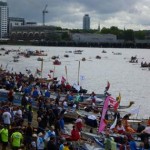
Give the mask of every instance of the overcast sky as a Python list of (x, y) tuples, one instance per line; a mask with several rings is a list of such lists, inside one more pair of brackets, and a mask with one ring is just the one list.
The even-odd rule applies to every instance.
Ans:
[(123, 30), (124, 26), (127, 29), (141, 30), (145, 29), (150, 30), (150, 0), (7, 0), (9, 7), (9, 16), (14, 17), (21, 17), (25, 18), (26, 21), (34, 21), (38, 23), (42, 23), (42, 11), (47, 3), (48, 7), (47, 8), (48, 12), (45, 17), (46, 26), (47, 25), (53, 25), (60, 26), (64, 28), (75, 29), (82, 29), (83, 19), (84, 14), (89, 14), (91, 21), (91, 28), (93, 29), (97, 29), (98, 27), (99, 21), (102, 29), (102, 27), (107, 27), (116, 26)]

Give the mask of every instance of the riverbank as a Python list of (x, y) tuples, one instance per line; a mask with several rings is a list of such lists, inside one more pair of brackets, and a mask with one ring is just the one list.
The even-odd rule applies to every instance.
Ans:
[(136, 48), (140, 49), (141, 48), (146, 49), (150, 49), (150, 47), (149, 43), (139, 43), (131, 42), (115, 43), (88, 43), (90, 42), (83, 43), (79, 43), (68, 41), (31, 41), (33, 42), (29, 41), (22, 41), (24, 40), (17, 41), (13, 41), (5, 40), (7, 41), (3, 40), (5, 41), (0, 41), (0, 45), (18, 45), (23, 46), (21, 45), (32, 46), (46, 46), (63, 47), (86, 47), (103, 48)]

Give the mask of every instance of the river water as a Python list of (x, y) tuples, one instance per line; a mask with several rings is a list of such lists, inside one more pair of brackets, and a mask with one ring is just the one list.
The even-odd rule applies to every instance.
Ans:
[[(110, 87), (109, 91), (113, 97), (117, 97), (120, 91), (122, 99), (121, 101), (121, 105), (128, 105), (129, 101), (133, 101), (136, 103), (132, 107), (132, 109), (137, 108), (141, 108), (138, 114), (138, 118), (148, 118), (150, 115), (150, 97), (149, 99), (150, 91), (150, 72), (147, 68), (145, 69), (140, 68), (140, 63), (145, 61), (150, 62), (150, 49), (129, 49), (123, 48), (125, 49), (115, 48), (94, 48), (60, 47), (43, 47), (37, 46), (39, 47), (33, 46), (8, 46), (2, 45), (0, 48), (3, 47), (10, 50), (15, 49), (15, 50), (20, 49), (21, 51), (28, 50), (42, 50), (49, 55), (42, 57), (44, 58), (43, 69), (43, 76), (48, 78), (49, 70), (54, 70), (53, 60), (50, 58), (55, 55), (59, 57), (62, 64), (59, 66), (55, 66), (55, 75), (60, 79), (62, 76), (66, 77), (65, 66), (67, 67), (67, 71), (68, 81), (70, 84), (77, 83), (78, 78), (78, 74), (79, 60), (80, 62), (80, 76), (84, 76), (84, 80), (80, 80), (80, 85), (84, 88), (88, 90), (88, 93), (94, 91), (97, 93), (103, 93), (103, 92), (108, 80), (110, 83)], [(3, 56), (3, 55), (0, 56), (0, 64), (2, 64), (4, 68), (7, 66), (7, 70), (11, 71), (12, 70), (17, 72), (21, 71), (21, 72), (25, 73), (26, 68), (31, 70), (34, 75), (36, 69), (41, 67), (41, 62), (37, 61), (38, 56), (33, 56), (29, 58), (26, 58), (22, 56), (20, 57), (19, 62), (13, 62), (13, 58), (16, 54), (16, 52), (13, 52), (8, 55)], [(129, 63), (131, 56), (137, 56), (138, 60), (138, 64), (133, 64)], [(83, 50), (83, 54), (66, 53), (66, 51), (73, 51), (75, 50)], [(101, 59), (94, 59), (97, 55), (101, 56)], [(115, 55), (111, 52), (120, 53), (123, 55)], [(65, 53), (69, 55), (69, 59), (64, 57)], [(82, 57), (86, 57), (86, 61), (81, 61)], [(102, 50), (104, 50), (108, 53), (102, 53)], [(2, 55), (5, 52), (0, 51)]]

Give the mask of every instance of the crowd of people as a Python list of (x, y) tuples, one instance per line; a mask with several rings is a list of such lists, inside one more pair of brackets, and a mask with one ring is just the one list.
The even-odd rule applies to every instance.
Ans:
[[(33, 75), (29, 75), (28, 77), (21, 73), (17, 74), (18, 73), (11, 73), (0, 70), (0, 83), (1, 89), (5, 89), (8, 91), (7, 96), (5, 100), (0, 102), (1, 107), (0, 112), (0, 122), (1, 128), (0, 132), (2, 145), (2, 150), (6, 150), (6, 148), (10, 147), (14, 150), (22, 149), (33, 150), (59, 150), (57, 149), (64, 150), (74, 149), (78, 146), (73, 147), (72, 142), (80, 140), (80, 134), (81, 128), (80, 119), (78, 118), (76, 123), (71, 126), (73, 126), (71, 130), (69, 130), (70, 133), (67, 132), (67, 136), (64, 126), (64, 112), (67, 110), (64, 104), (59, 102), (60, 98), (59, 90), (57, 93), (55, 99), (50, 99), (51, 94), (50, 90), (49, 83), (41, 81), (37, 78), (34, 78)], [(18, 92), (22, 94), (20, 104), (14, 104), (15, 96), (15, 92)], [(69, 94), (66, 100), (71, 99), (71, 94)], [(56, 84), (54, 81), (52, 84)], [(66, 141), (70, 141), (69, 143)]]
[[(59, 87), (62, 91), (62, 86), (58, 86), (57, 82), (53, 80), (52, 82), (41, 79), (36, 78), (32, 75), (26, 76), (21, 73), (11, 73), (1, 70), (0, 73), (0, 88), (8, 90), (6, 101), (0, 101), (0, 127), (1, 125), (0, 134), (0, 138), (2, 150), (7, 150), (5, 149), (10, 148), (13, 150), (25, 149), (30, 150), (75, 150), (79, 148), (81, 137), (80, 133), (83, 128), (83, 120), (80, 115), (72, 126), (68, 133), (65, 128), (64, 114), (69, 107), (73, 110), (78, 109), (78, 101), (83, 101), (83, 94), (77, 94), (75, 99), (72, 92), (66, 93), (65, 99), (61, 101), (61, 97)], [(135, 150), (136, 144), (135, 140), (132, 134), (136, 134), (140, 138), (141, 142), (140, 146), (141, 150), (150, 148), (148, 139), (150, 134), (150, 122), (146, 127), (140, 124), (139, 124), (137, 129), (133, 129), (128, 122), (129, 116), (126, 115), (125, 117), (121, 118), (118, 111), (116, 111), (113, 119), (118, 118), (117, 124), (111, 132), (119, 134), (125, 136), (122, 138), (111, 138), (110, 134), (106, 134), (105, 145), (105, 149), (110, 150), (109, 143), (120, 143), (120, 150), (128, 149)], [(14, 104), (15, 96), (15, 92), (19, 92), (21, 95), (21, 100), (19, 104)], [(54, 99), (51, 99), (51, 86), (56, 94)], [(94, 92), (91, 94), (92, 103), (95, 103), (96, 96)], [(109, 118), (106, 113), (106, 117), (105, 117), (109, 125)], [(66, 84), (66, 92), (68, 89), (70, 85)], [(95, 122), (93, 126), (97, 126), (97, 122), (95, 117)], [(109, 83), (107, 88), (106, 86), (106, 93), (108, 90), (110, 85)], [(90, 131), (92, 134), (92, 127)], [(63, 91), (65, 88), (63, 85)]]
[[(118, 112), (116, 112), (114, 116), (118, 119), (116, 124), (114, 127), (113, 125), (106, 129), (105, 150), (113, 149), (115, 150), (117, 146), (120, 150), (125, 150), (123, 149), (130, 150), (138, 150), (136, 149), (143, 150), (150, 149), (149, 136), (150, 138), (150, 118), (149, 120), (145, 122), (141, 122), (137, 123), (137, 127), (136, 128), (131, 126), (128, 121), (131, 114), (128, 114), (126, 115), (122, 118), (120, 118), (120, 116)], [(109, 125), (109, 123), (107, 121), (107, 128)]]

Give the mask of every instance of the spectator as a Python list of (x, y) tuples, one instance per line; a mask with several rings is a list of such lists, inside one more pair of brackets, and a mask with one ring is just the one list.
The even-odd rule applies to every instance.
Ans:
[(15, 132), (11, 135), (11, 142), (12, 150), (16, 150), (20, 148), (21, 146), (22, 140), (23, 142), (23, 137), (21, 133), (19, 132), (19, 128), (17, 128)]
[(0, 131), (1, 140), (2, 144), (2, 150), (6, 150), (6, 148), (8, 144), (8, 133), (9, 135), (7, 125), (5, 125), (4, 128), (3, 127)]

